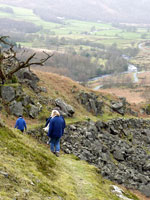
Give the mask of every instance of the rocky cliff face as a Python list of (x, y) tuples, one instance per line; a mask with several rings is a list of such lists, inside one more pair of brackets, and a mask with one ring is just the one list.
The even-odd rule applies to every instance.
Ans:
[[(64, 152), (70, 154), (74, 154), (79, 158), (88, 162), (98, 167), (101, 173), (104, 177), (108, 179), (124, 185), (128, 188), (137, 189), (150, 198), (150, 172), (149, 174), (150, 166), (150, 121), (141, 119), (121, 119), (113, 120), (107, 122), (97, 121), (96, 123), (91, 121), (79, 123), (67, 126), (63, 137), (61, 146)], [(33, 130), (28, 133), (33, 135), (40, 140), (46, 143), (47, 137), (43, 132), (41, 127), (39, 130)]]

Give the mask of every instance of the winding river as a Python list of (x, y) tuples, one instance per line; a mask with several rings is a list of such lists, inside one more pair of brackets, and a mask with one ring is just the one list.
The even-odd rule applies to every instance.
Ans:
[[(134, 83), (138, 83), (138, 78), (137, 73), (139, 73), (137, 67), (134, 65), (130, 63), (128, 63), (128, 71), (126, 71), (119, 74), (130, 74), (130, 72), (133, 76), (133, 81)], [(104, 75), (90, 79), (89, 81), (91, 82), (92, 81), (93, 82), (97, 81), (106, 77), (110, 77), (114, 75), (115, 74), (108, 74)], [(98, 90), (103, 87), (103, 85), (99, 85), (93, 88), (94, 90)], [(126, 59), (129, 60), (129, 59), (126, 55)]]

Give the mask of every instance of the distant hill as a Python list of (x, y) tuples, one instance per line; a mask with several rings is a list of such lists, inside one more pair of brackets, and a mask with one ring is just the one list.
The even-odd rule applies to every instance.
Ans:
[(150, 5), (148, 0), (143, 0), (139, 1), (133, 0), (134, 1), (124, 0), (100, 0), (102, 1), (96, 0), (78, 0), (74, 1), (68, 0), (55, 0), (51, 1), (45, 0), (42, 1), (38, 0), (4, 0), (0, 0), (0, 3), (6, 3), (10, 5), (14, 5), (23, 7), (32, 8), (36, 14), (40, 15), (40, 17), (46, 20), (51, 20), (55, 21), (61, 19), (62, 17), (67, 18), (85, 20), (100, 21), (130, 23), (145, 23), (149, 24), (150, 22)]

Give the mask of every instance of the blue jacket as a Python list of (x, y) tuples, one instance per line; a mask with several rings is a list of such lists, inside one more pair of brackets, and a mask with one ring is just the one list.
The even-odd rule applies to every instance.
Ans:
[(45, 127), (47, 127), (48, 123), (49, 124), (52, 117), (49, 117), (46, 121)]
[(24, 130), (24, 127), (26, 129), (27, 128), (25, 120), (21, 117), (19, 117), (16, 121), (15, 128), (19, 129), (20, 130)]
[(65, 125), (65, 121), (62, 116), (58, 117), (60, 116), (56, 116), (50, 120), (50, 124), (49, 128), (48, 135), (50, 138), (61, 138), (62, 134), (63, 136)]

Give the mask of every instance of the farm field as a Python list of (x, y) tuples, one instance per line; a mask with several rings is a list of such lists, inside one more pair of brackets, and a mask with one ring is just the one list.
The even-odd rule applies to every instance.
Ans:
[[(0, 4), (0, 8), (8, 7), (12, 9), (14, 13), (5, 13), (7, 12), (0, 11), (0, 18), (5, 18), (22, 21), (31, 22), (41, 27), (41, 30), (36, 33), (34, 33), (34, 36), (43, 37), (50, 37), (48, 36), (55, 37), (59, 37), (70, 38), (75, 40), (78, 39), (94, 41), (105, 45), (111, 45), (115, 42), (120, 48), (124, 48), (130, 46), (137, 46), (138, 43), (146, 39), (150, 39), (150, 34), (147, 28), (143, 27), (137, 27), (135, 32), (128, 31), (122, 30), (124, 29), (114, 27), (112, 24), (108, 24), (97, 22), (78, 21), (76, 20), (63, 20), (61, 24), (54, 23), (50, 22), (46, 22), (36, 15), (35, 15), (31, 9), (27, 9), (19, 7), (4, 5), (6, 4)], [(31, 43), (33, 42), (34, 46), (41, 47), (40, 39), (36, 39), (36, 42), (34, 41), (28, 42), (26, 41), (22, 43), (23, 45), (32, 46)], [(144, 38), (142, 38), (144, 34), (146, 34)]]
[[(88, 72), (85, 79), (97, 76), (99, 76), (96, 70), (102, 66), (102, 73), (107, 74), (109, 70), (111, 74), (118, 68), (113, 68), (116, 65), (120, 67), (121, 72), (125, 71), (121, 60), (119, 64), (115, 63), (112, 68), (109, 68), (110, 63), (113, 62), (117, 55), (114, 54), (108, 65), (109, 57), (110, 59), (109, 53), (113, 54), (113, 50), (107, 53), (109, 47), (114, 46), (119, 50), (123, 50), (127, 48), (133, 49), (135, 48), (139, 49), (139, 53), (128, 61), (138, 67), (138, 71), (150, 71), (150, 48), (140, 46), (150, 40), (150, 35), (149, 26), (133, 24), (122, 24), (118, 25), (109, 23), (97, 22), (82, 21), (76, 20), (62, 19), (62, 23), (57, 23), (45, 21), (35, 14), (32, 9), (27, 9), (20, 7), (11, 6), (4, 4), (0, 4), (0, 15), (0, 19), (6, 19), (19, 21), (29, 23), (39, 27), (39, 30), (33, 32), (17, 32), (17, 30), (12, 30), (11, 32), (4, 30), (4, 34), (7, 33), (15, 42), (23, 47), (28, 48), (37, 52), (41, 52), (47, 49), (50, 51), (54, 51), (61, 54), (63, 53), (67, 55), (71, 54), (72, 56), (76, 55), (79, 57), (75, 59), (80, 60), (80, 56), (87, 60), (86, 65), (84, 62), (84, 68), (80, 71), (80, 61), (75, 65), (72, 64), (73, 68), (77, 67), (73, 72), (69, 73), (69, 69), (64, 68), (71, 63), (75, 62), (72, 57), (68, 62), (64, 61), (64, 65), (59, 68), (59, 64), (56, 58), (55, 63), (50, 63), (49, 68), (45, 67), (45, 71), (50, 71), (71, 77), (75, 80), (82, 81), (84, 76), (84, 71), (88, 71), (87, 66), (87, 62), (91, 67), (93, 63), (95, 66), (94, 70)], [(121, 84), (127, 82), (132, 82), (132, 76), (128, 77), (124, 76), (126, 77), (121, 77)], [(6, 7), (11, 9), (13, 11), (12, 13), (4, 12), (1, 8), (6, 8)], [(100, 83), (93, 83), (92, 88), (96, 87)], [(117, 59), (119, 60), (119, 56), (121, 57), (123, 53), (122, 52), (120, 56), (118, 51)], [(75, 78), (83, 73), (81, 78)], [(114, 81), (119, 85), (117, 82), (114, 77)], [(0, 34), (2, 34), (3, 30), (1, 30)], [(75, 70), (78, 69), (78, 74)], [(122, 64), (122, 68), (121, 69), (120, 64)], [(144, 101), (140, 99), (139, 101)], [(59, 60), (59, 62), (63, 62)]]

